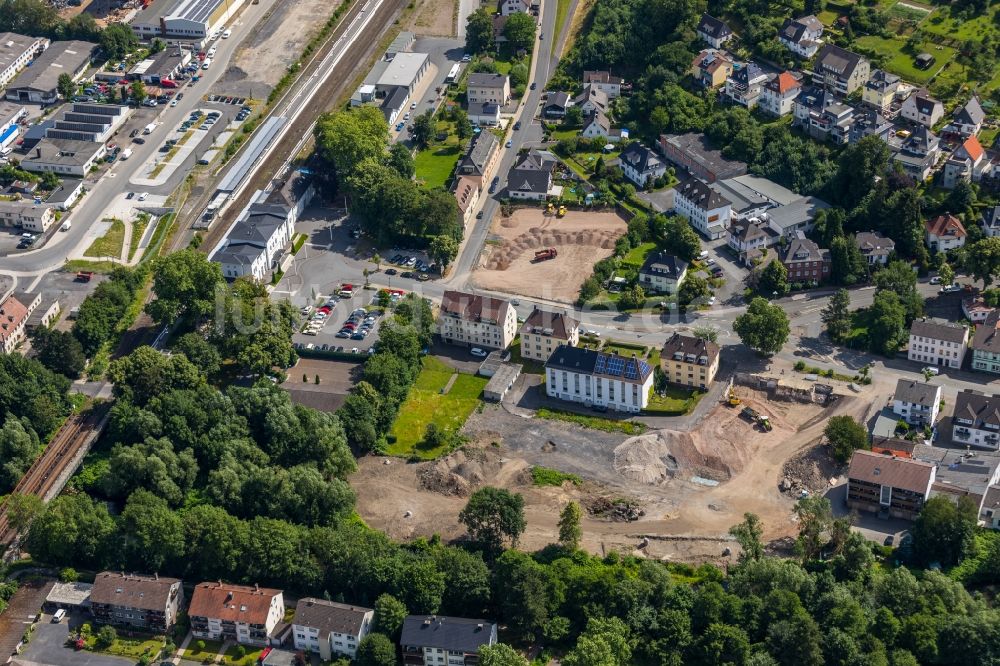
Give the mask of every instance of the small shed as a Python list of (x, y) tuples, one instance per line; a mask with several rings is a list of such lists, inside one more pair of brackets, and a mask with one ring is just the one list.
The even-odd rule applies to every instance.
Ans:
[(483, 390), (483, 398), (487, 401), (499, 403), (511, 388), (519, 376), (524, 366), (520, 364), (505, 362), (498, 367)]
[(931, 67), (935, 62), (934, 56), (928, 53), (924, 52), (917, 55), (915, 59), (915, 64), (918, 68), (923, 69), (927, 69)]
[(45, 605), (48, 610), (53, 610), (61, 608), (67, 610), (89, 609), (91, 604), (90, 599), (93, 584), (78, 582), (56, 582), (46, 597)]

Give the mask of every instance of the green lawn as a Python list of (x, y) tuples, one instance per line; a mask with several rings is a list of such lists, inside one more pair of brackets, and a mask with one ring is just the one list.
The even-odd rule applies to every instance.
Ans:
[(537, 486), (561, 486), (564, 482), (569, 481), (574, 485), (580, 485), (582, 482), (581, 478), (575, 474), (562, 472), (555, 469), (539, 466), (534, 466), (531, 470), (533, 484)]
[(488, 379), (459, 373), (448, 394), (441, 393), (455, 372), (451, 367), (432, 357), (424, 357), (422, 364), (422, 369), (401, 408), (390, 434), (390, 440), (395, 437), (388, 449), (388, 454), (403, 456), (414, 455), (424, 459), (433, 459), (444, 452), (443, 448), (426, 449), (419, 446), (428, 424), (433, 423), (446, 433), (456, 433), (479, 403), (482, 391)]
[(555, 54), (556, 47), (559, 41), (558, 36), (562, 34), (565, 22), (568, 15), (570, 6), (573, 4), (571, 0), (557, 0), (555, 27), (555, 32), (550, 40), (550, 54)]
[(550, 135), (552, 140), (557, 141), (574, 138), (579, 134), (580, 128), (569, 128), (567, 129), (558, 129), (553, 131)]
[[(94, 651), (128, 658), (133, 660), (137, 660), (147, 655), (151, 658), (158, 656), (165, 642), (162, 637), (143, 638), (117, 638), (108, 649)], [(88, 644), (93, 650), (93, 636)]]
[(256, 663), (263, 649), (255, 649), (251, 648), (245, 650), (245, 655), (240, 659), (239, 654), (240, 646), (233, 645), (227, 649), (224, 656), (223, 663), (235, 666), (251, 666)]
[(856, 40), (857, 45), (864, 49), (869, 49), (886, 57), (885, 68), (889, 71), (896, 74), (909, 81), (922, 85), (926, 84), (935, 74), (953, 60), (956, 54), (956, 50), (950, 47), (937, 45), (929, 41), (924, 41), (916, 52), (926, 51), (935, 57), (937, 63), (927, 70), (918, 69), (915, 65), (913, 54), (902, 52), (905, 45), (905, 38), (897, 37), (890, 39), (874, 36), (863, 36)]
[(510, 362), (515, 363), (522, 364), (524, 373), (545, 375), (544, 363), (533, 359), (524, 359), (521, 355), (521, 341), (519, 337), (508, 348), (511, 354)]
[(634, 352), (639, 358), (644, 358), (646, 354), (647, 348), (642, 345), (633, 345), (625, 343), (619, 343), (609, 340), (602, 346), (601, 351), (608, 354), (617, 353), (618, 355), (631, 357)]
[(109, 257), (120, 258), (123, 246), (125, 233), (125, 226), (123, 221), (118, 219), (114, 219), (108, 231), (101, 237), (95, 240), (84, 253), (85, 256), (92, 257)]
[[(222, 648), (222, 643), (218, 641), (206, 640), (200, 641), (196, 639), (190, 643), (188, 648), (183, 653), (183, 658), (193, 660), (200, 661), (206, 658), (214, 658)], [(204, 650), (200, 650), (196, 645), (200, 642), (205, 645)]]
[(646, 429), (645, 424), (629, 421), (578, 414), (571, 412), (541, 408), (536, 411), (536, 417), (545, 419), (562, 421), (572, 423), (587, 428), (608, 432), (619, 432), (630, 435), (642, 434)]
[(143, 213), (132, 224), (132, 234), (130, 240), (128, 259), (132, 260), (138, 248), (140, 242), (150, 221), (150, 215)]
[(621, 262), (627, 264), (637, 267), (641, 267), (645, 260), (647, 255), (656, 249), (656, 243), (649, 242), (639, 245), (628, 252)]
[(649, 403), (644, 412), (652, 415), (677, 416), (687, 414), (693, 410), (706, 392), (698, 390), (690, 390), (679, 387), (668, 385), (664, 392), (666, 396), (662, 397), (654, 390), (650, 393)]
[(461, 155), (461, 150), (459, 146), (431, 147), (417, 153), (414, 159), (415, 173), (416, 179), (423, 182), (428, 188), (444, 187), (450, 178)]

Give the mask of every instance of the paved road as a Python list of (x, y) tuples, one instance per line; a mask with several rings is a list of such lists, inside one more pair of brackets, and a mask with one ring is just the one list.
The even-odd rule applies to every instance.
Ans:
[[(37, 250), (6, 257), (0, 259), (0, 273), (17, 277), (36, 276), (60, 268), (73, 249), (86, 242), (88, 232), (93, 224), (101, 220), (108, 206), (127, 191), (137, 189), (127, 182), (141, 172), (143, 165), (181, 121), (195, 108), (202, 104), (202, 96), (210, 94), (214, 84), (224, 73), (228, 63), (242, 41), (276, 0), (263, 0), (259, 5), (247, 4), (236, 23), (231, 25), (232, 35), (228, 40), (219, 39), (213, 44), (218, 48), (214, 65), (208, 70), (201, 70), (202, 78), (195, 86), (179, 89), (185, 96), (176, 107), (156, 107), (162, 110), (156, 121), (162, 124), (149, 138), (144, 145), (132, 144), (133, 156), (127, 161), (119, 161), (109, 169), (74, 210), (69, 218), (74, 223), (69, 231), (57, 233), (47, 245)], [(173, 189), (185, 174), (182, 168), (176, 170), (174, 177), (163, 186), (141, 188), (154, 193), (166, 194)], [(118, 136), (118, 143), (128, 142), (127, 136)]]

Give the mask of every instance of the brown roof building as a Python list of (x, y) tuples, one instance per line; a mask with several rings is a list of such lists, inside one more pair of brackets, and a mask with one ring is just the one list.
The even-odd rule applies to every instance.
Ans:
[(520, 330), (521, 346), (521, 354), (522, 358), (546, 362), (559, 345), (564, 344), (575, 347), (579, 341), (579, 322), (566, 314), (548, 311), (535, 308), (526, 320)]
[(925, 234), (927, 243), (932, 251), (945, 251), (958, 248), (963, 246), (967, 236), (967, 232), (959, 219), (953, 215), (944, 214), (927, 221), (925, 225)]
[(666, 342), (661, 350), (660, 361), (661, 369), (668, 382), (680, 385), (705, 389), (711, 384), (718, 370), (720, 353), (720, 348), (716, 343), (696, 337), (674, 333)]
[(869, 451), (857, 450), (852, 457), (848, 473), (847, 503), (850, 508), (887, 516), (911, 520), (915, 519), (929, 495), (934, 482), (936, 469), (934, 465), (909, 458), (892, 457)]
[(263, 646), (268, 644), (270, 635), (284, 614), (283, 594), (281, 590), (226, 584), (220, 581), (199, 583), (195, 588), (188, 611), (192, 632), (196, 637), (214, 640), (234, 640), (238, 643)]
[(508, 301), (456, 291), (445, 291), (443, 296), (438, 327), (441, 338), (446, 343), (477, 347), (504, 349), (510, 345), (517, 332), (516, 310)]
[(165, 633), (174, 625), (180, 608), (183, 604), (184, 594), (180, 579), (106, 571), (96, 575), (90, 595), (91, 609), (95, 619), (99, 623), (131, 628), (156, 633)]
[(0, 344), (4, 353), (11, 353), (25, 337), (25, 325), (30, 313), (28, 307), (12, 295), (7, 297), (0, 305)]
[(374, 610), (309, 597), (298, 600), (292, 625), (295, 649), (318, 653), (323, 661), (329, 661), (335, 656), (346, 656), (354, 660), (358, 645), (370, 631)]

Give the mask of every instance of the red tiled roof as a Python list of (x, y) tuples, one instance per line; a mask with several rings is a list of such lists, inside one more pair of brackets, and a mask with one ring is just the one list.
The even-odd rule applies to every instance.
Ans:
[(955, 216), (946, 213), (926, 222), (926, 228), (929, 233), (936, 236), (954, 235), (958, 237), (965, 237), (967, 233), (962, 224)]
[(984, 154), (984, 150), (975, 135), (968, 138), (962, 145), (962, 146), (966, 152), (973, 161), (978, 161)]
[(800, 81), (794, 77), (791, 73), (786, 71), (781, 73), (776, 79), (776, 87), (778, 93), (782, 94), (796, 87), (801, 87)]
[(275, 596), (281, 594), (280, 590), (266, 588), (231, 585), (218, 582), (205, 582), (197, 585), (193, 593), (188, 611), (189, 616), (210, 618), (252, 624), (265, 625), (272, 600)]
[(28, 316), (27, 307), (14, 297), (10, 295), (0, 306), (0, 340), (8, 339)]

